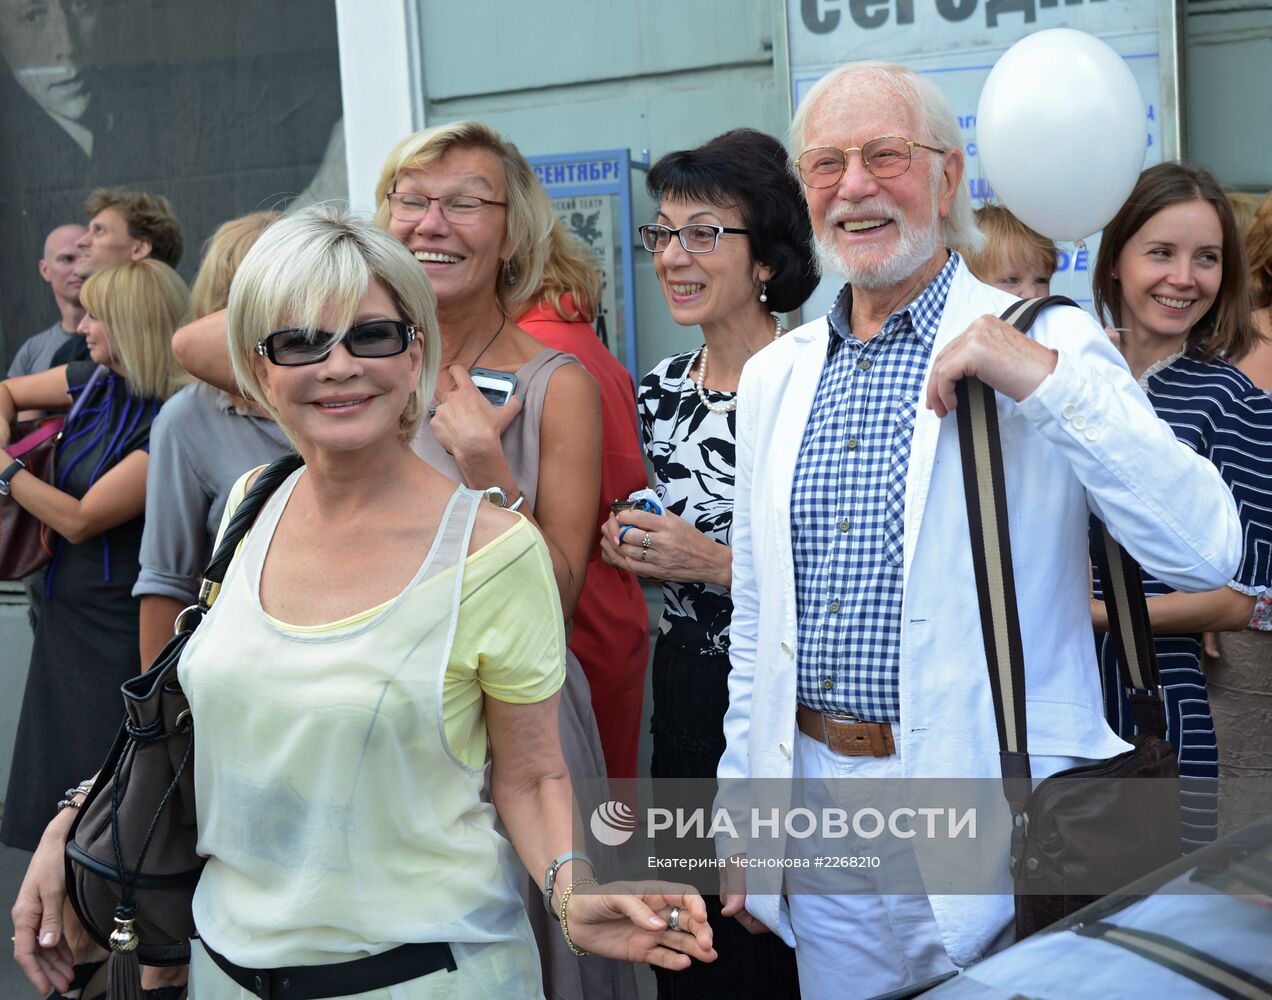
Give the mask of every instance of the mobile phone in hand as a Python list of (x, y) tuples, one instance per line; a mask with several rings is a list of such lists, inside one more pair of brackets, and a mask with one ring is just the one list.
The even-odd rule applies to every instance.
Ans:
[(517, 377), (515, 373), (483, 368), (472, 368), (469, 373), (474, 384), (486, 399), (494, 406), (504, 406), (514, 392), (517, 384)]

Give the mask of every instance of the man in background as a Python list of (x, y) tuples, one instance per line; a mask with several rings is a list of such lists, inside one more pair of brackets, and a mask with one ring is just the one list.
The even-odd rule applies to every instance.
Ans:
[[(182, 255), (183, 241), (181, 225), (167, 199), (154, 194), (116, 189), (99, 189), (91, 193), (84, 206), (90, 222), (77, 241), (79, 256), (75, 271), (81, 282), (99, 271), (120, 264), (152, 257), (176, 269)], [(74, 338), (56, 351), (51, 366), (88, 358), (88, 352), (83, 338)]]
[(21, 345), (7, 371), (7, 378), (38, 373), (48, 369), (57, 350), (71, 340), (80, 339), (76, 336), (84, 311), (79, 296), (84, 279), (76, 273), (80, 255), (77, 242), (86, 231), (84, 227), (76, 224), (58, 226), (49, 233), (44, 243), (43, 256), (38, 265), (39, 274), (51, 288), (59, 313), (59, 319), (48, 328), (32, 336)]

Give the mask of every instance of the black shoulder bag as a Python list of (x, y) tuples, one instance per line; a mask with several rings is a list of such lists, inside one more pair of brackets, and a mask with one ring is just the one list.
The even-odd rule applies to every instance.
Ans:
[(69, 831), (66, 853), (67, 890), (74, 910), (91, 937), (111, 951), (110, 994), (113, 1000), (141, 997), (138, 961), (153, 965), (179, 965), (189, 962), (189, 939), (193, 935), (192, 898), (205, 859), (196, 853), (197, 829), (195, 807), (191, 712), (177, 679), (178, 662), (189, 639), (204, 617), (239, 545), (270, 495), (303, 461), (290, 453), (263, 470), (232, 517), (206, 569), (197, 603), (179, 614), (174, 634), (148, 671), (122, 684), (126, 715), (117, 737)]
[[(1120, 679), (1131, 699), (1138, 732), (1131, 750), (1113, 758), (1059, 772), (1033, 786), (1028, 752), (1024, 662), (1011, 556), (1002, 455), (994, 391), (971, 376), (958, 384), (956, 411), (981, 622), (996, 717), (1003, 785), (1013, 822), (1009, 863), (1014, 883), (1016, 937), (1023, 938), (1181, 855), (1178, 762), (1166, 736), (1166, 719), (1139, 566), (1094, 517), (1095, 557), (1104, 586), (1111, 633), (1117, 654)], [(1001, 318), (1025, 333), (1040, 311), (1051, 305), (1075, 305), (1068, 298), (1053, 296), (1014, 304)]]

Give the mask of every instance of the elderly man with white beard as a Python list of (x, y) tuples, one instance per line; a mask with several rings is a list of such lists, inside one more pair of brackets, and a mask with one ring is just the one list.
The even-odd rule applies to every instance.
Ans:
[[(953, 408), (957, 381), (973, 374), (997, 391), (1029, 702), (1029, 745), (1035, 779), (1128, 749), (1105, 724), (1089, 614), (1087, 515), (1094, 510), (1150, 573), (1184, 590), (1206, 590), (1228, 581), (1242, 552), (1234, 502), (1213, 466), (1182, 445), (1159, 419), (1095, 320), (1076, 308), (1046, 309), (1026, 337), (996, 318), (1014, 298), (973, 278), (953, 246), (977, 245), (957, 121), (930, 80), (901, 66), (861, 62), (837, 68), (808, 92), (791, 125), (791, 151), (804, 186), (824, 272), (846, 282), (831, 312), (770, 345), (744, 371), (739, 392), (730, 697), (719, 778), (805, 779), (793, 793), (806, 806), (836, 777), (840, 805), (852, 779), (1000, 778), (997, 737), (980, 623)], [(818, 870), (788, 869), (783, 894), (746, 893), (742, 866), (728, 869), (725, 911), (756, 931), (771, 930), (795, 946), (804, 996), (869, 996), (965, 966), (1009, 938), (1012, 913), (1006, 829), (978, 831), (987, 889), (984, 895), (942, 895), (940, 863), (917, 840), (845, 891), (818, 894)], [(724, 858), (748, 852), (744, 833), (716, 843)], [(888, 887), (905, 884), (904, 864), (915, 873), (907, 895)], [(789, 858), (811, 848), (780, 841)]]

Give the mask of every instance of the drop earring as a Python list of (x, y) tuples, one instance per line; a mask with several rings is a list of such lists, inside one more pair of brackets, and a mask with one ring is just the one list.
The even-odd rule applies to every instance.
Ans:
[(511, 261), (506, 261), (504, 267), (504, 279), (506, 284), (510, 286), (515, 285), (518, 279), (516, 272), (513, 267)]
[(762, 303), (766, 303), (768, 299), (767, 294), (767, 284), (762, 282), (762, 288), (761, 292), (759, 296), (759, 301)]

